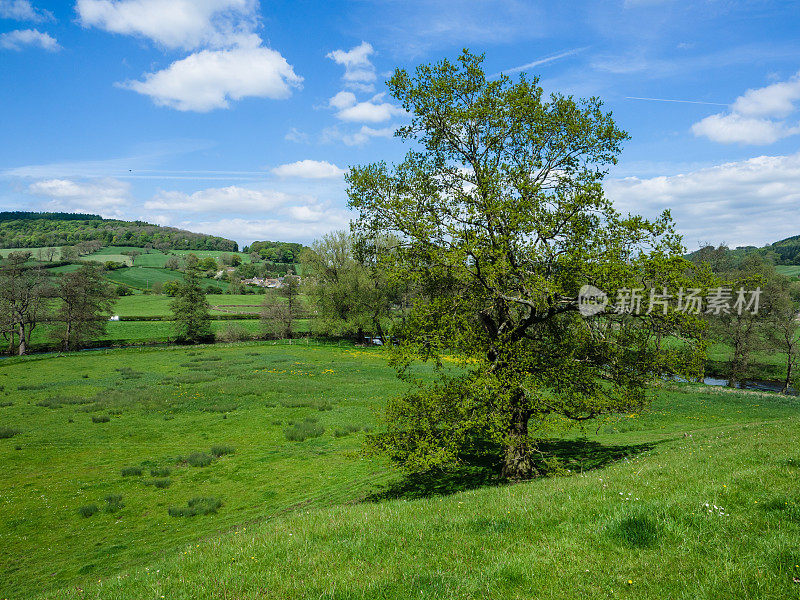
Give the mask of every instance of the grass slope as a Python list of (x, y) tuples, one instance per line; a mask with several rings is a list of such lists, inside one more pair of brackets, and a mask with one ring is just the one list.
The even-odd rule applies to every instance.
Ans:
[[(346, 432), (371, 425), (384, 399), (402, 389), (379, 350), (245, 344), (224, 346), (78, 353), (61, 357), (10, 359), (0, 362), (0, 427), (20, 432), (1, 441), (0, 597), (93, 598), (477, 598), (785, 598), (798, 597), (800, 522), (800, 421), (797, 398), (688, 386), (655, 390), (652, 409), (593, 424), (583, 437), (553, 441), (547, 448), (561, 459), (564, 475), (527, 483), (430, 497), (430, 491), (452, 492), (487, 480), (485, 476), (400, 480), (382, 461), (357, 455), (364, 431)], [(216, 513), (180, 516), (193, 498), (207, 498), (194, 507), (218, 508)], [(321, 436), (289, 442), (287, 432), (323, 427)], [(236, 451), (205, 461), (212, 446), (229, 446)], [(401, 499), (345, 505), (371, 494)]]
[[(634, 427), (631, 438), (657, 441), (648, 452), (629, 457), (603, 469), (508, 486), (468, 491), (449, 496), (342, 506), (320, 510), (298, 510), (285, 517), (250, 525), (189, 546), (148, 566), (90, 584), (80, 592), (65, 590), (57, 597), (117, 599), (141, 598), (202, 599), (326, 598), (330, 599), (421, 598), (461, 599), (506, 598), (568, 599), (581, 598), (683, 599), (740, 598), (799, 598), (800, 586), (794, 580), (800, 576), (800, 494), (796, 485), (800, 470), (800, 424), (795, 403), (739, 394), (701, 394), (694, 390), (677, 404), (699, 403), (690, 437), (656, 436)], [(666, 393), (659, 405), (668, 412), (675, 394)], [(679, 422), (693, 415), (677, 415)]]

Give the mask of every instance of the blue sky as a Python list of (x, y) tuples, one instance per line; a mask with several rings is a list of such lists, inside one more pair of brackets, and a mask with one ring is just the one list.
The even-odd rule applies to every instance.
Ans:
[(619, 209), (652, 216), (669, 207), (690, 249), (702, 242), (759, 245), (800, 233), (800, 12), (797, 2), (710, 0), (628, 0), (553, 2), (399, 0), (339, 2), (259, 2), (255, 0), (0, 0), (0, 209), (89, 211), (112, 217), (143, 220), (226, 236), (243, 244), (259, 238), (306, 242), (349, 223), (343, 175), (348, 166), (377, 160), (400, 161), (407, 148), (390, 134), (406, 117), (385, 91), (384, 80), (395, 69), (457, 56), (463, 46), (486, 54), (486, 71), (538, 75), (545, 89), (583, 96), (599, 95), (631, 138), (605, 187)]

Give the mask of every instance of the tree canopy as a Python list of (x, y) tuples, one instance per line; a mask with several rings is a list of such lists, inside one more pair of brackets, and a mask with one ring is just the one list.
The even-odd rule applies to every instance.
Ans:
[(596, 97), (581, 101), (557, 93), (546, 97), (537, 79), (488, 78), (482, 68), (483, 57), (465, 51), (457, 60), (419, 66), (413, 74), (398, 68), (387, 84), (412, 120), (395, 134), (413, 145), (398, 166), (375, 163), (351, 168), (347, 177), (350, 207), (358, 211), (353, 233), (364, 241), (394, 235), (399, 244), (378, 256), (393, 279), (406, 282), (416, 290), (394, 359), (402, 375), (414, 360), (455, 358), (460, 369), (443, 368), (436, 384), (417, 383), (416, 390), (388, 404), (385, 432), (371, 438), (373, 448), (386, 452), (408, 470), (452, 467), (484, 440), (502, 448), (504, 474), (513, 478), (529, 477), (537, 471), (533, 458), (537, 439), (552, 427), (640, 407), (646, 402), (646, 383), (658, 374), (697, 374), (703, 344), (698, 339), (702, 319), (678, 312), (641, 314), (607, 311), (587, 317), (579, 313), (579, 291), (587, 284), (610, 293), (640, 287), (655, 289), (698, 286), (697, 270), (681, 256), (685, 253), (668, 212), (653, 220), (618, 213), (603, 193), (602, 180), (627, 137)]

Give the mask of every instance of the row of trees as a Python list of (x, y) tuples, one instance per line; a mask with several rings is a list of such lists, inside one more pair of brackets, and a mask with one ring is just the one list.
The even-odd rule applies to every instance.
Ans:
[(102, 269), (88, 264), (54, 279), (47, 276), (42, 268), (32, 268), (27, 264), (31, 257), (29, 252), (9, 253), (0, 266), (0, 326), (4, 338), (8, 345), (8, 352), (23, 355), (29, 350), (32, 331), (42, 322), (50, 323), (49, 331), (51, 338), (57, 341), (64, 350), (70, 350), (103, 333), (116, 295), (112, 287), (102, 276)]
[(732, 351), (721, 373), (734, 386), (754, 377), (752, 367), (754, 356), (759, 352), (777, 352), (783, 355), (785, 362), (785, 373), (783, 391), (787, 392), (790, 386), (798, 381), (797, 365), (800, 358), (800, 340), (798, 336), (798, 316), (800, 312), (800, 282), (791, 280), (777, 272), (773, 263), (768, 256), (752, 253), (738, 258), (724, 247), (705, 246), (691, 256), (695, 263), (705, 265), (713, 271), (717, 278), (717, 283), (733, 291), (740, 289), (761, 291), (758, 311), (732, 311), (706, 315), (709, 325), (709, 340), (727, 343)]

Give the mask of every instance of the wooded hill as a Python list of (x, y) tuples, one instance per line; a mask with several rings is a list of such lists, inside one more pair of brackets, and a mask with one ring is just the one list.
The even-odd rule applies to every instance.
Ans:
[[(796, 235), (773, 243), (762, 247), (750, 246), (741, 246), (734, 248), (729, 248), (723, 245), (716, 249), (717, 254), (724, 253), (726, 258), (734, 263), (738, 263), (746, 256), (753, 254), (757, 254), (769, 259), (777, 265), (800, 265), (800, 235)], [(691, 259), (697, 255), (704, 255), (709, 252), (709, 247), (705, 247), (690, 253), (687, 257)]]
[(232, 252), (238, 251), (238, 244), (234, 241), (215, 236), (191, 232), (171, 227), (164, 227), (140, 221), (126, 221), (111, 219), (104, 219), (98, 215), (65, 213), (41, 213), (16, 211), (12, 212), (0, 212), (0, 248), (30, 248), (71, 245), (89, 241), (99, 241), (104, 246), (151, 247), (162, 250), (210, 250)]

